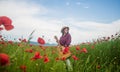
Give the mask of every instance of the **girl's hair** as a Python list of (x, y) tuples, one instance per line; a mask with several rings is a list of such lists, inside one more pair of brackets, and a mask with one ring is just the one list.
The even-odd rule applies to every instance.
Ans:
[(67, 28), (69, 32), (69, 27), (66, 26), (61, 29), (61, 33), (64, 34), (64, 30)]

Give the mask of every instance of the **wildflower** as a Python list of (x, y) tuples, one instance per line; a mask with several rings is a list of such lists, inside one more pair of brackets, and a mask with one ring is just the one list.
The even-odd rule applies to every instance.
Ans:
[(34, 51), (31, 49), (26, 49), (25, 52), (33, 53), (32, 52)]
[(94, 49), (94, 46), (91, 46), (92, 49)]
[(30, 44), (30, 48), (31, 47), (34, 45)]
[(45, 42), (42, 38), (39, 37), (37, 41), (38, 41), (39, 44), (43, 44), (44, 46)]
[(11, 25), (7, 25), (6, 27), (5, 25), (5, 28), (7, 31), (13, 29), (15, 27)]
[(86, 44), (84, 42), (81, 44)]
[(69, 47), (65, 47), (67, 48), (64, 48), (63, 53), (64, 54), (68, 53), (69, 51)]
[(21, 65), (20, 68), (23, 72), (26, 72), (26, 66), (25, 65)]
[(97, 68), (100, 69), (102, 67), (99, 65), (97, 65)]
[(27, 42), (27, 40), (25, 39), (23, 39), (22, 42)]
[(4, 28), (0, 27), (0, 31), (4, 30), (2, 29)]
[(3, 66), (8, 65), (10, 62), (9, 56), (8, 55), (4, 53), (0, 53), (0, 65)]
[(57, 61), (60, 59), (58, 57), (54, 59)]
[(90, 42), (87, 42), (88, 45), (90, 45)]
[(108, 41), (110, 38), (111, 37), (107, 37)]
[(44, 63), (46, 63), (50, 61), (48, 57), (46, 55), (44, 58)]
[(4, 45), (7, 44), (3, 41), (1, 41), (0, 44)]
[(81, 52), (88, 53), (87, 49), (85, 48), (84, 47), (81, 51)]
[(64, 57), (62, 57), (61, 60), (65, 61), (67, 59)]
[(14, 27), (12, 24), (12, 20), (9, 18), (5, 16), (1, 16), (0, 19), (0, 25), (3, 25), (7, 31), (13, 29)]
[(13, 44), (13, 41), (8, 41), (9, 44)]
[(78, 58), (74, 55), (71, 57), (75, 60), (78, 60)]
[(94, 46), (96, 43), (97, 42), (94, 42)]
[(52, 50), (52, 54), (55, 54), (56, 53), (55, 50)]
[(2, 38), (2, 35), (0, 35), (0, 38)]
[(19, 44), (18, 42), (18, 46), (21, 46), (20, 42)]
[(76, 46), (76, 50), (80, 50), (80, 47), (78, 46)]
[(35, 54), (33, 58), (30, 60), (34, 60), (43, 58), (42, 55), (41, 57), (39, 52), (35, 52)]
[(40, 46), (43, 51), (45, 51), (47, 49), (43, 46)]

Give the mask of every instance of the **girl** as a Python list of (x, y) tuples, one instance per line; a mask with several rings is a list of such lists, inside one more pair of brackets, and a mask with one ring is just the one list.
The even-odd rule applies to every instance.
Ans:
[(64, 46), (65, 47), (69, 47), (69, 46), (71, 42), (71, 35), (69, 33), (69, 27), (63, 27), (61, 30), (62, 36), (60, 38), (60, 45)]
[[(57, 43), (61, 46), (62, 50), (60, 51), (64, 51), (66, 49), (64, 48), (69, 48), (69, 46), (71, 42), (71, 36), (69, 32), (69, 27), (63, 27), (61, 30), (62, 36), (61, 36), (59, 41), (55, 35), (55, 38)], [(70, 63), (69, 56), (72, 54), (69, 53), (61, 57), (65, 57), (64, 56), (68, 59), (65, 60), (68, 71), (72, 71), (73, 70), (71, 64)], [(63, 55), (63, 52), (62, 53)], [(66, 55), (67, 55), (67, 56), (66, 57)]]

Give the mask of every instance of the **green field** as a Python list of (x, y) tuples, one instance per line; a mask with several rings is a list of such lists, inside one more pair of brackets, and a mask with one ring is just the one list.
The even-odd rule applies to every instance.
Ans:
[[(58, 53), (56, 47), (48, 46), (50, 47), (44, 46), (30, 45), (29, 43), (25, 42), (20, 42), (20, 43), (4, 40), (4, 36), (2, 41), (0, 38), (0, 53), (4, 53), (8, 54), (10, 58), (10, 62), (8, 65), (4, 66), (0, 66), (0, 72), (68, 72), (67, 68), (66, 70), (66, 65), (64, 60), (58, 59)], [(115, 37), (110, 37), (110, 39), (104, 40), (106, 39), (93, 42), (78, 44), (80, 45), (75, 45), (70, 47), (70, 51), (72, 52), (72, 56), (70, 57), (69, 58), (71, 62), (72, 68), (73, 66), (73, 71), (70, 72), (120, 72), (120, 38), (120, 34), (116, 35), (113, 36)], [(34, 57), (35, 52), (39, 52), (42, 57), (42, 58), (34, 60), (31, 59)], [(87, 53), (85, 53), (81, 51), (84, 47), (85, 48), (87, 49)], [(74, 60), (72, 57), (74, 54), (78, 59), (79, 60)], [(45, 63), (45, 58), (46, 56), (49, 60), (46, 62)], [(20, 67), (23, 66), (23, 68)], [(30, 50), (31, 48), (31, 52)]]

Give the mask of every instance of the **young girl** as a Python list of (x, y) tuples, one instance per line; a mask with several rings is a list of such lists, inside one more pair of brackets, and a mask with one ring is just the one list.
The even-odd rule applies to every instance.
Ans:
[[(63, 27), (61, 30), (62, 36), (61, 36), (59, 41), (56, 36), (56, 39), (57, 43), (61, 46), (62, 50), (62, 51), (66, 48), (68, 48), (71, 42), (71, 36), (69, 32), (69, 27)], [(65, 60), (68, 71), (72, 71), (73, 70), (71, 65), (70, 62), (69, 58), (68, 58)]]
[(64, 27), (61, 29), (62, 37), (61, 35), (59, 42), (61, 43), (59, 44), (65, 47), (69, 47), (69, 46), (71, 42), (71, 36), (69, 32), (69, 27)]

